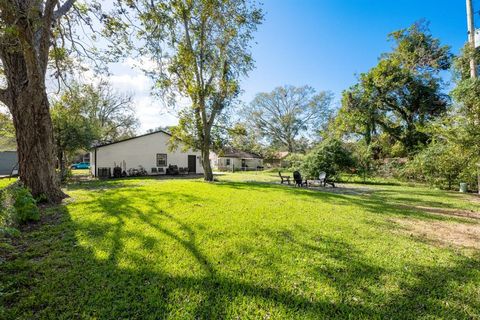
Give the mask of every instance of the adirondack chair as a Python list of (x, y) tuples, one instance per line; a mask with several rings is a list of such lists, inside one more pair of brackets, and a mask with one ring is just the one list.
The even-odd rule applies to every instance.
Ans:
[(303, 179), (299, 171), (295, 171), (293, 174), (293, 177), (295, 182), (295, 186), (303, 187), (303, 186), (307, 187), (307, 180), (303, 180)]
[(281, 184), (283, 184), (285, 182), (289, 184), (290, 184), (290, 176), (282, 176), (280, 171), (278, 172), (280, 179), (281, 177)]
[(318, 179), (309, 180), (308, 183), (310, 186), (314, 184), (318, 184), (324, 187), (328, 184), (335, 188), (335, 185), (333, 181), (328, 180), (326, 172), (320, 172)]

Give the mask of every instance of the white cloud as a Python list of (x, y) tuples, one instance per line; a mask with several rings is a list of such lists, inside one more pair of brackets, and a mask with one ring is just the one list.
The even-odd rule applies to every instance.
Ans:
[(108, 78), (109, 82), (116, 88), (122, 91), (131, 91), (140, 92), (144, 93), (149, 91), (151, 87), (151, 82), (149, 78), (142, 74), (136, 74), (132, 75), (128, 74), (120, 74), (118, 75), (113, 75)]
[(122, 65), (129, 67), (132, 69), (139, 69), (148, 71), (152, 71), (158, 69), (159, 67), (158, 63), (152, 58), (148, 56), (142, 56), (144, 57), (137, 58), (135, 59), (131, 57), (128, 57), (123, 63), (122, 61)]
[(136, 96), (133, 101), (135, 108), (136, 114), (141, 124), (140, 131), (142, 133), (146, 132), (148, 129), (152, 129), (156, 128), (160, 126), (169, 126), (178, 124), (178, 119), (173, 111), (169, 110), (161, 101), (157, 100), (152, 97), (148, 95), (143, 95), (141, 96)]

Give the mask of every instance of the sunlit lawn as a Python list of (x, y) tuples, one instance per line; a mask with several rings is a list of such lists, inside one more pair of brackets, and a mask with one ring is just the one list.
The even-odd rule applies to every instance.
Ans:
[[(66, 206), (49, 209), (43, 223), (23, 232), (6, 262), (1, 262), (1, 296), (4, 309), (0, 318), (15, 319), (49, 318), (54, 319), (96, 318), (101, 319), (212, 319), (219, 318), (242, 319), (406, 318), (480, 318), (480, 255), (478, 249), (467, 246), (447, 245), (407, 231), (399, 222), (404, 220), (478, 227), (480, 219), (424, 212), (423, 207), (478, 212), (480, 207), (474, 196), (406, 186), (370, 186), (366, 189), (339, 188), (333, 193), (331, 189), (309, 190), (265, 183), (277, 180), (274, 172), (220, 175), (218, 183), (205, 183), (200, 180), (129, 179), (101, 182), (86, 182), (70, 185), (67, 191), (71, 196)], [(254, 180), (262, 183), (244, 182)]]
[(1, 178), (0, 181), (0, 189), (1, 189), (7, 186), (16, 181), (16, 178)]

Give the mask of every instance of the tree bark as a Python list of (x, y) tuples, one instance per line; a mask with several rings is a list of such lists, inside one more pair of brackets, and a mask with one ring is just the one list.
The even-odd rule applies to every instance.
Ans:
[(208, 148), (204, 148), (201, 153), (202, 159), (202, 166), (204, 170), (204, 180), (210, 182), (214, 181), (213, 180), (213, 173), (209, 157), (209, 146)]
[(31, 192), (34, 197), (42, 198), (51, 203), (58, 203), (67, 196), (62, 192), (55, 169), (55, 153), (53, 128), (49, 110), (49, 103), (45, 88), (43, 75), (28, 69), (24, 56), (18, 52), (1, 51), (0, 54), (3, 62), (8, 85), (7, 91), (8, 97), (5, 102), (12, 115), (16, 134), (20, 179)]
[(60, 149), (60, 148), (57, 144), (57, 157), (58, 165), (60, 173), (60, 180), (62, 183), (66, 181), (67, 175), (65, 163), (66, 162), (65, 155), (64, 151)]

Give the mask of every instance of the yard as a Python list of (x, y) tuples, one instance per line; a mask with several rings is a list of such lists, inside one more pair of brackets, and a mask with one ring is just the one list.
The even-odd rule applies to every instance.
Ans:
[(48, 318), (57, 319), (88, 318), (109, 319), (213, 319), (218, 318), (267, 319), (380, 318), (480, 318), (480, 199), (474, 196), (403, 185), (348, 185), (336, 189), (308, 190), (268, 183), (279, 179), (270, 173), (237, 173), (219, 176), (220, 182), (210, 184), (194, 179), (161, 180), (145, 178), (84, 182), (69, 185), (67, 191), (71, 197), (64, 206), (47, 209), (41, 223), (27, 227), (1, 262), (1, 318), (16, 319)]

